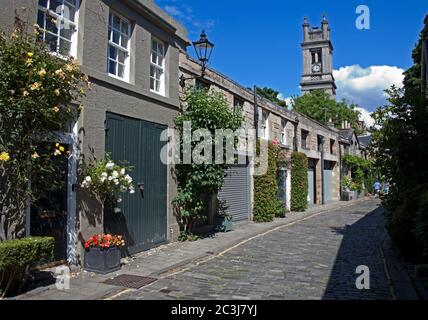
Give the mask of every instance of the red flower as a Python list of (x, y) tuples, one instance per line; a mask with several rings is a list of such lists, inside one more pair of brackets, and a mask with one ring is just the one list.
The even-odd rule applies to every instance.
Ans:
[(89, 249), (90, 247), (89, 243), (87, 241), (84, 245), (85, 249)]

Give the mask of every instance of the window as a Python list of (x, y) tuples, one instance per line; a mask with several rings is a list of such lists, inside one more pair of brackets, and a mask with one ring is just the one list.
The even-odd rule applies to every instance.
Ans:
[(269, 113), (264, 111), (263, 110), (262, 117), (262, 132), (261, 137), (267, 140), (269, 139)]
[(301, 147), (304, 149), (308, 149), (307, 146), (307, 141), (309, 133), (308, 131), (302, 129), (301, 132)]
[(318, 151), (321, 152), (323, 151), (324, 143), (324, 137), (320, 135), (318, 135), (317, 138)]
[(287, 128), (286, 130), (287, 121), (283, 119), (281, 119), (281, 142), (283, 145), (287, 145)]
[(242, 113), (244, 106), (244, 101), (238, 98), (239, 97), (234, 97), (233, 105), (233, 109), (234, 113)]
[(125, 80), (129, 80), (129, 46), (130, 32), (131, 28), (130, 23), (123, 18), (118, 15), (114, 13), (110, 13), (109, 18), (108, 52), (108, 71), (109, 75)]
[(331, 139), (330, 140), (330, 154), (334, 155), (335, 153), (334, 149), (335, 147), (335, 140)]
[(47, 45), (52, 52), (65, 56), (76, 56), (77, 32), (77, 16), (79, 5), (79, 0), (39, 0), (38, 5), (37, 23), (41, 30), (40, 37)]
[(158, 94), (165, 95), (165, 76), (164, 78), (165, 70), (164, 64), (165, 52), (165, 47), (164, 43), (152, 37), (151, 51), (151, 55), (150, 78), (150, 89)]
[(322, 58), (321, 51), (320, 49), (316, 49), (311, 51), (312, 60), (312, 64), (318, 63), (322, 63)]

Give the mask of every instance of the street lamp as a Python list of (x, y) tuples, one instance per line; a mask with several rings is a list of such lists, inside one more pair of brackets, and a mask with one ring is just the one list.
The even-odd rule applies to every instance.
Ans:
[[(196, 54), (201, 65), (201, 77), (203, 77), (205, 73), (206, 67), (208, 63), (211, 56), (214, 45), (213, 43), (209, 41), (206, 35), (204, 30), (203, 30), (200, 36), (200, 40), (193, 42), (193, 44)], [(186, 81), (191, 79), (195, 79), (195, 77), (193, 77), (185, 78), (184, 75), (181, 75), (180, 80), (180, 85), (183, 89), (185, 87), (185, 83)]]

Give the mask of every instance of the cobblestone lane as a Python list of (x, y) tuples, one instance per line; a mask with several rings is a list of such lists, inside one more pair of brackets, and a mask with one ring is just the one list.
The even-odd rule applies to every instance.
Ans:
[[(322, 214), (275, 231), (250, 241), (206, 262), (190, 268), (180, 273), (174, 274), (161, 279), (149, 286), (137, 291), (124, 293), (118, 299), (392, 299), (379, 245), (386, 237), (381, 210), (377, 209), (377, 201), (367, 201), (350, 207)], [(357, 276), (355, 272), (358, 265), (367, 265), (370, 270), (370, 290), (357, 290), (355, 283)]]

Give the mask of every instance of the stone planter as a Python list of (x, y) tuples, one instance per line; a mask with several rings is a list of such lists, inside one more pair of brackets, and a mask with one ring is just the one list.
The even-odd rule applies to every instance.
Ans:
[(345, 192), (344, 190), (342, 194), (343, 198), (343, 201), (350, 201), (355, 200), (355, 191), (349, 191), (345, 190)]
[(215, 228), (216, 231), (224, 232), (228, 232), (233, 230), (232, 218), (221, 217), (217, 217), (215, 223), (216, 227)]
[(85, 271), (92, 272), (100, 274), (106, 274), (117, 271), (121, 268), (120, 262), (121, 256), (121, 252), (119, 247), (113, 247), (108, 249), (94, 248), (88, 249), (90, 250), (85, 250), (84, 269)]

